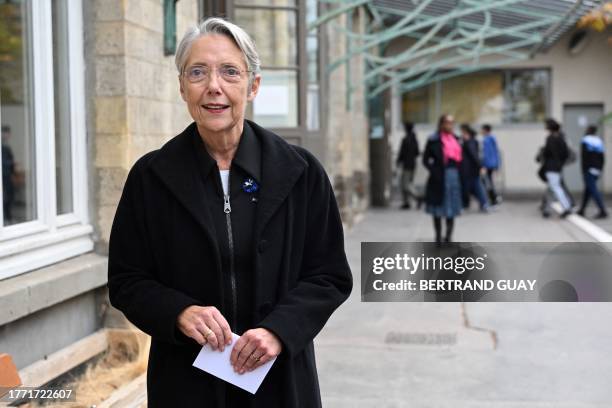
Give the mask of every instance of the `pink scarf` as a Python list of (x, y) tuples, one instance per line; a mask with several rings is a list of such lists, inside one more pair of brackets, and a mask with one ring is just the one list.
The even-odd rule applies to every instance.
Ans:
[(459, 164), (462, 160), (462, 150), (460, 145), (454, 135), (450, 133), (441, 132), (441, 138), (444, 163), (447, 164), (449, 160), (453, 160)]

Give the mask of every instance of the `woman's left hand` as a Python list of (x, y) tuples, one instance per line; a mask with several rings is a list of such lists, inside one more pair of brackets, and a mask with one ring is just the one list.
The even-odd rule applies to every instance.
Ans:
[(282, 350), (282, 344), (276, 335), (264, 328), (257, 328), (246, 331), (237, 341), (233, 348), (230, 359), (232, 365), (237, 373), (242, 374), (247, 371), (251, 371), (279, 355)]

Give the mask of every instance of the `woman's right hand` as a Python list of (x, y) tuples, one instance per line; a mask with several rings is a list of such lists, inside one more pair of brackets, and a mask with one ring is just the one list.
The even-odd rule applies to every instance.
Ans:
[(232, 335), (230, 327), (226, 320), (216, 307), (212, 306), (203, 306), (192, 305), (183, 310), (179, 315), (177, 319), (177, 327), (187, 336), (194, 339), (201, 345), (209, 344), (213, 350), (218, 350), (223, 351), (226, 345), (232, 344)]

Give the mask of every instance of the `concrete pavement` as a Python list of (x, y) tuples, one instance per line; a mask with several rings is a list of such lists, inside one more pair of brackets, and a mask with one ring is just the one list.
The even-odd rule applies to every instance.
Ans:
[[(611, 234), (612, 234), (612, 215), (607, 218), (598, 220), (593, 218), (592, 217), (597, 213), (591, 207), (587, 213), (587, 216), (589, 220), (589, 221), (606, 231)], [(611, 208), (610, 210), (608, 207), (608, 212), (610, 213)]]
[[(608, 324), (612, 315), (612, 305), (603, 303), (360, 303), (360, 242), (365, 241), (430, 241), (433, 237), (431, 219), (421, 211), (369, 210), (361, 222), (346, 233), (346, 247), (356, 284), (351, 297), (332, 317), (316, 340), (317, 361), (324, 407), (329, 408), (451, 408), (516, 408), (520, 407), (547, 408), (612, 408), (612, 327)], [(455, 241), (552, 242), (591, 241), (592, 237), (568, 220), (541, 219), (535, 202), (506, 202), (495, 212), (488, 215), (470, 211), (457, 220)]]

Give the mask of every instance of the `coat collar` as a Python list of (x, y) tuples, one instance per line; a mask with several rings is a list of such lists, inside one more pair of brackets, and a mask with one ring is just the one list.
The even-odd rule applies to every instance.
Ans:
[(291, 190), (302, 174), (308, 166), (307, 162), (299, 155), (295, 149), (279, 136), (274, 133), (263, 128), (251, 121), (245, 120), (247, 124), (251, 126), (255, 134), (259, 138), (262, 148), (261, 181), (255, 228), (255, 239), (258, 240), (266, 224), (288, 196)]
[[(261, 182), (261, 146), (258, 138), (254, 133), (250, 125), (245, 122), (240, 140), (234, 157), (232, 161), (232, 165), (237, 165), (258, 182)], [(194, 151), (198, 162), (202, 168), (204, 179), (208, 176), (209, 172), (216, 168), (216, 162), (208, 152), (196, 128), (190, 132)]]
[[(428, 139), (432, 141), (441, 141), (441, 134), (439, 131), (435, 131), (434, 133), (430, 135)], [(454, 139), (460, 140), (460, 138), (457, 134), (453, 133), (451, 134), (456, 138)]]
[(258, 182), (261, 183), (261, 145), (251, 126), (245, 121), (243, 129), (243, 134), (239, 143), (233, 162), (239, 166)]
[[(245, 119), (245, 127), (249, 133), (243, 132), (243, 136), (257, 136), (261, 150), (260, 187), (255, 230), (257, 238), (266, 224), (285, 199), (307, 166), (306, 162), (283, 138)], [(153, 172), (182, 204), (208, 234), (210, 239), (214, 241), (214, 234), (211, 228), (212, 222), (207, 211), (202, 211), (205, 207), (205, 191), (195, 154), (192, 138), (197, 129), (194, 122), (181, 133), (165, 144), (151, 161), (149, 165)], [(258, 172), (246, 153), (254, 144), (247, 142), (239, 158), (241, 167), (250, 172)]]

